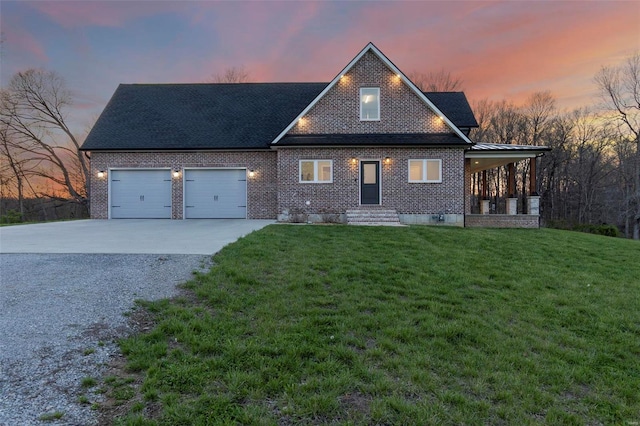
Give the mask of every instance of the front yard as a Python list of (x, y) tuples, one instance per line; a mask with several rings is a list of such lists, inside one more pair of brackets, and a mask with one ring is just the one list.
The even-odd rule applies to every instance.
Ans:
[[(129, 411), (116, 422), (124, 424), (531, 424), (636, 424), (640, 419), (640, 248), (637, 242), (555, 230), (503, 230), (420, 227), (396, 228), (274, 225), (247, 236), (218, 254), (211, 272), (196, 276), (181, 299), (142, 304), (155, 318), (158, 324), (146, 333), (121, 342), (128, 363), (122, 375), (141, 378), (141, 386), (125, 385), (125, 397), (114, 399)], [(109, 386), (117, 380), (112, 377), (100, 383), (111, 397), (124, 388)]]

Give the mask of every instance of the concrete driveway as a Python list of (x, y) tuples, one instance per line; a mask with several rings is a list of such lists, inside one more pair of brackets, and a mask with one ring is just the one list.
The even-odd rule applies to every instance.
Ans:
[(181, 220), (146, 219), (130, 219), (126, 220), (83, 220), (0, 227), (0, 253), (90, 253), (115, 254), (214, 254), (226, 245), (241, 237), (276, 221), (270, 220), (217, 219)]

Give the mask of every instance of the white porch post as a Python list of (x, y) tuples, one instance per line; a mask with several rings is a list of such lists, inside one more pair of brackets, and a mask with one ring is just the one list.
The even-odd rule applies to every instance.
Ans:
[(490, 201), (488, 200), (481, 200), (481, 214), (489, 214)]
[(517, 210), (518, 198), (508, 198), (507, 201), (507, 214), (510, 215), (517, 215)]
[(540, 196), (530, 196), (528, 197), (527, 198), (527, 214), (532, 215), (539, 215), (540, 211)]

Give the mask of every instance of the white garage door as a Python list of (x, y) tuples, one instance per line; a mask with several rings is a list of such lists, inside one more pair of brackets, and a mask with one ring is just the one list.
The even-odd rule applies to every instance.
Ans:
[(113, 170), (110, 174), (110, 180), (111, 184), (110, 191), (111, 218), (115, 219), (122, 218), (171, 218), (171, 170), (158, 169), (156, 170)]
[(185, 218), (246, 218), (246, 171), (242, 169), (187, 169), (184, 174), (185, 180), (184, 192), (185, 202)]

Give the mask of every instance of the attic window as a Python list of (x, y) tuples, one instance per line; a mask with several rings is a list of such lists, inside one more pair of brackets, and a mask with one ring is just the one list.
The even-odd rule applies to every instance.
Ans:
[(380, 88), (376, 87), (364, 87), (360, 89), (360, 121), (380, 121)]

